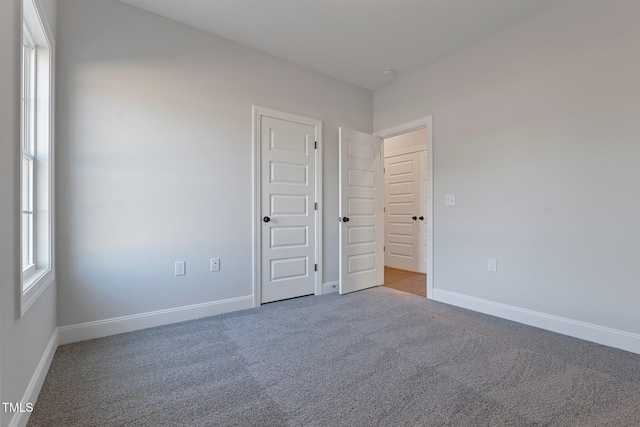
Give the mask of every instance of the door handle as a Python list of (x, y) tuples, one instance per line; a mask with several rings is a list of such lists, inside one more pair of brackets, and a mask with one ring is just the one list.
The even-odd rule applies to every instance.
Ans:
[(267, 223), (271, 221), (270, 217), (266, 216), (263, 219), (264, 222)]
[(349, 222), (349, 217), (346, 217), (346, 216), (342, 218), (342, 222)]
[(418, 219), (417, 216), (413, 216), (412, 218), (413, 220), (417, 220)]
[(420, 216), (419, 218), (421, 221), (424, 220), (424, 216)]

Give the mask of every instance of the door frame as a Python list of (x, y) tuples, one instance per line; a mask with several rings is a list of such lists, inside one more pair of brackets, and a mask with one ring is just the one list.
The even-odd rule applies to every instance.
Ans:
[(318, 208), (315, 212), (315, 263), (319, 267), (315, 274), (315, 295), (322, 295), (322, 272), (323, 268), (322, 259), (322, 211), (323, 207), (322, 198), (322, 140), (322, 121), (304, 116), (253, 105), (252, 110), (252, 143), (253, 147), (252, 156), (253, 169), (252, 174), (252, 212), (253, 228), (252, 226), (253, 244), (252, 252), (253, 258), (253, 307), (261, 306), (261, 291), (262, 287), (261, 272), (262, 248), (262, 214), (261, 210), (262, 192), (262, 176), (261, 163), (262, 159), (261, 144), (261, 117), (266, 117), (306, 124), (315, 127), (316, 131), (317, 147), (315, 151), (315, 200), (318, 204)]
[(434, 279), (433, 273), (434, 269), (433, 255), (434, 253), (434, 235), (433, 196), (434, 181), (433, 158), (433, 116), (431, 115), (413, 121), (375, 132), (374, 134), (384, 139), (425, 128), (426, 132), (427, 176), (427, 250), (426, 287), (428, 299), (433, 299)]

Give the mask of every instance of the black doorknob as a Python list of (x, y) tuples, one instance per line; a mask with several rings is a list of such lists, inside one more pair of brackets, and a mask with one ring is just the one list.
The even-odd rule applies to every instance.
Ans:
[(413, 220), (417, 220), (417, 216), (413, 216), (412, 218)]
[(422, 216), (419, 217), (420, 220), (424, 220), (424, 217)]
[(271, 221), (270, 217), (266, 216), (263, 219), (264, 222), (267, 223)]
[(345, 222), (349, 222), (349, 217), (345, 217), (347, 216), (343, 217), (342, 221)]

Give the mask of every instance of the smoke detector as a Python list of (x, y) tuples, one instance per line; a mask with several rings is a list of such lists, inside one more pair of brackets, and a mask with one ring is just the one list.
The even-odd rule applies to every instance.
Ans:
[(392, 78), (396, 76), (397, 74), (397, 72), (393, 69), (387, 69), (383, 71), (382, 74), (385, 78)]

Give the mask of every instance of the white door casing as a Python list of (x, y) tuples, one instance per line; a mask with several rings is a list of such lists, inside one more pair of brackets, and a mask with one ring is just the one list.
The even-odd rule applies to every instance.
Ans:
[(385, 265), (394, 268), (413, 271), (420, 271), (420, 251), (419, 246), (420, 226), (418, 218), (421, 214), (419, 195), (420, 185), (419, 181), (420, 171), (419, 152), (414, 152), (385, 158), (384, 162), (385, 194)]
[(340, 224), (339, 245), (339, 292), (342, 294), (380, 285), (384, 279), (383, 244), (383, 214), (382, 210), (383, 192), (382, 164), (383, 158), (381, 138), (341, 127), (339, 131), (339, 199)]
[(427, 273), (427, 262), (428, 258), (427, 253), (427, 248), (428, 240), (427, 233), (428, 211), (428, 188), (427, 151), (424, 150), (418, 153), (420, 166), (419, 167), (419, 219), (418, 223), (419, 229), (419, 238), (418, 242), (419, 256), (419, 272), (423, 273)]
[(426, 197), (426, 207), (424, 229), (426, 253), (426, 278), (427, 298), (433, 299), (433, 293), (435, 285), (434, 280), (434, 236), (433, 193), (434, 179), (433, 156), (434, 146), (433, 116), (428, 116), (413, 121), (381, 130), (375, 134), (385, 139), (407, 133), (424, 128), (426, 129), (426, 139), (425, 143), (426, 151), (426, 166), (425, 170), (426, 178), (425, 189), (424, 193)]
[(320, 160), (321, 156), (317, 147), (321, 139), (321, 121), (300, 116), (254, 106), (254, 209), (254, 305), (305, 295), (321, 293), (321, 277), (320, 271), (321, 247), (321, 218), (319, 206), (321, 187)]

